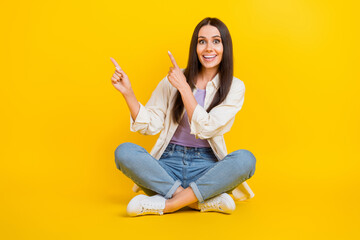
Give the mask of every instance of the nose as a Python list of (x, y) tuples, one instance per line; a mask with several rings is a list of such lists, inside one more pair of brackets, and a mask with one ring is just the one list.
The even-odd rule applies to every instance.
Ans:
[(213, 47), (212, 43), (208, 43), (206, 46), (205, 50), (208, 52), (211, 52), (213, 48)]

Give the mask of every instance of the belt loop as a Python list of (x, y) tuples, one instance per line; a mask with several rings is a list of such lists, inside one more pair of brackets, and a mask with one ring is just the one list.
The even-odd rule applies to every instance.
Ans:
[(174, 152), (175, 146), (175, 144), (173, 144), (172, 147), (172, 152)]

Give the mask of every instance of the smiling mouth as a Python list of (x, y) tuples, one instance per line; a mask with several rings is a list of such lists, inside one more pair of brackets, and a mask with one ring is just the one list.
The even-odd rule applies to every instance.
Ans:
[(206, 55), (208, 56), (203, 55), (204, 58), (209, 59), (216, 57), (216, 55)]
[(206, 56), (204, 55), (202, 56), (204, 60), (209, 62), (210, 61), (214, 60), (215, 59), (217, 55), (210, 55)]

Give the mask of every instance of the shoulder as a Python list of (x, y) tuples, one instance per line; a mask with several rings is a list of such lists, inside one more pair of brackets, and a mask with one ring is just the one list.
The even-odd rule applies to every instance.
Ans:
[(234, 76), (233, 77), (233, 78), (231, 86), (231, 90), (237, 92), (241, 91), (245, 91), (245, 85), (243, 81), (238, 78)]
[(226, 97), (226, 100), (228, 104), (232, 104), (237, 105), (241, 103), (243, 101), (245, 93), (245, 86), (243, 81), (235, 77), (233, 77), (232, 83), (230, 87), (230, 89)]

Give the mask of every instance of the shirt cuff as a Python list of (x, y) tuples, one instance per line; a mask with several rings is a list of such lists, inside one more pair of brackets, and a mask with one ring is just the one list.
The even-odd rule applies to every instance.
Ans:
[(189, 121), (190, 129), (190, 134), (196, 135), (195, 136), (195, 138), (198, 139), (199, 137), (198, 135), (201, 133), (203, 128), (204, 122), (202, 122), (202, 119), (206, 119), (208, 114), (205, 109), (198, 104), (197, 105), (194, 110), (191, 121), (191, 124)]
[(150, 122), (150, 119), (148, 115), (145, 107), (139, 102), (140, 106), (140, 108), (136, 118), (135, 121), (133, 119), (130, 112), (130, 131), (134, 132), (138, 131), (140, 126), (145, 123), (146, 124)]

